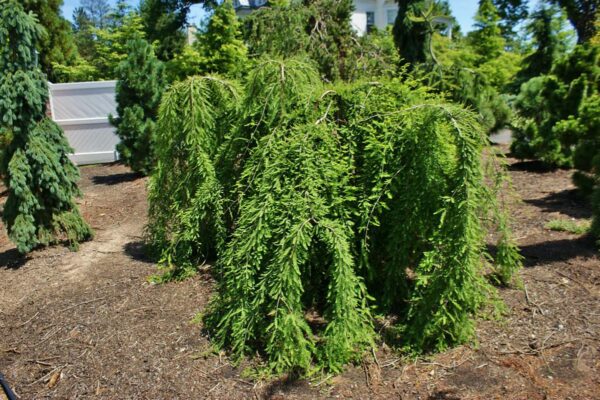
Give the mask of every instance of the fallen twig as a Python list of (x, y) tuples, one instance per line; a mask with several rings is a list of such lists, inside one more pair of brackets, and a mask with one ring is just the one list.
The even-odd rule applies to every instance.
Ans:
[(75, 304), (59, 311), (61, 313), (77, 307), (81, 305), (83, 305), (98, 301), (106, 299), (103, 296), (102, 298), (98, 298), (82, 302)]
[(38, 311), (36, 314), (31, 317), (31, 318), (19, 325), (15, 326), (15, 328), (19, 328), (24, 326), (26, 325), (34, 319), (39, 313)]

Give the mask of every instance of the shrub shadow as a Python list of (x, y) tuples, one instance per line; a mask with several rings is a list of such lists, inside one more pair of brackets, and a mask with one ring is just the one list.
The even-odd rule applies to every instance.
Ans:
[(564, 262), (580, 256), (585, 257), (593, 257), (598, 255), (593, 238), (588, 235), (572, 239), (552, 240), (534, 244), (520, 246), (521, 253), (524, 257), (524, 267), (535, 267), (542, 264), (557, 262)]
[(4, 252), (0, 253), (0, 269), (11, 269), (15, 270), (21, 267), (28, 261), (28, 257), (19, 253), (15, 247)]
[(128, 182), (134, 181), (143, 177), (143, 174), (138, 173), (134, 172), (128, 172), (126, 173), (121, 173), (110, 175), (101, 175), (93, 176), (91, 179), (94, 184), (103, 185), (115, 185)]
[(127, 243), (123, 246), (124, 251), (132, 260), (148, 263), (154, 263), (155, 260), (150, 256), (148, 254), (146, 244), (142, 240), (138, 241), (135, 241)]
[(554, 192), (543, 198), (537, 199), (532, 199), (524, 200), (525, 203), (533, 205), (541, 209), (545, 212), (558, 212), (574, 218), (591, 218), (592, 214), (588, 203), (581, 197), (576, 189), (566, 189), (559, 192)]
[[(522, 160), (508, 165), (507, 168), (510, 171), (516, 171), (534, 173), (539, 173), (539, 174), (551, 172), (557, 170), (558, 168), (549, 165), (541, 161), (537, 160)], [(514, 157), (511, 153), (509, 156)]]
[(437, 391), (429, 396), (427, 400), (460, 400), (463, 398), (454, 391), (452, 390), (440, 390), (442, 391)]
[(263, 393), (263, 398), (269, 399), (274, 398), (281, 398), (281, 396), (287, 397), (297, 391), (305, 392), (307, 388), (309, 388), (306, 380), (300, 378), (299, 373), (291, 372), (284, 377), (273, 381), (268, 384)]

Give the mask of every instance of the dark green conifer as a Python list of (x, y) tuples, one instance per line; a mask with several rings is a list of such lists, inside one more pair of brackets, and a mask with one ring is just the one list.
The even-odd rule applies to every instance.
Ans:
[(143, 39), (133, 39), (127, 45), (127, 58), (119, 64), (116, 71), (118, 79), (116, 94), (118, 116), (110, 118), (111, 122), (117, 129), (117, 134), (121, 140), (117, 148), (123, 161), (135, 171), (145, 174), (150, 172), (154, 164), (154, 151), (153, 147), (157, 114), (161, 96), (165, 86), (163, 64), (155, 56), (152, 46)]
[(429, 10), (433, 9), (433, 0), (398, 0), (398, 5), (399, 9), (393, 29), (394, 39), (403, 62), (410, 64), (414, 66), (425, 63), (431, 62), (430, 48), (432, 32), (426, 22), (418, 20)]
[(91, 229), (82, 218), (73, 198), (81, 194), (77, 188), (78, 170), (66, 155), (71, 151), (61, 129), (56, 124), (44, 117), (48, 93), (45, 77), (37, 65), (35, 46), (43, 30), (34, 15), (25, 13), (21, 5), (13, 0), (0, 0), (0, 69), (2, 73), (0, 77), (0, 130), (11, 139), (3, 153), (1, 169), (5, 184), (9, 192), (2, 214), (10, 238), (16, 245), (19, 252), (26, 253), (38, 246), (63, 241), (69, 242), (72, 247), (76, 247), (78, 243), (91, 237)]

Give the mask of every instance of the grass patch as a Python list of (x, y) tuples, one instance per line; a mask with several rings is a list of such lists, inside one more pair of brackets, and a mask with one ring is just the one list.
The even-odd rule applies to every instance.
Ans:
[(548, 222), (544, 228), (555, 231), (568, 232), (574, 234), (581, 235), (589, 232), (591, 223), (587, 221), (578, 222), (574, 220), (555, 219)]

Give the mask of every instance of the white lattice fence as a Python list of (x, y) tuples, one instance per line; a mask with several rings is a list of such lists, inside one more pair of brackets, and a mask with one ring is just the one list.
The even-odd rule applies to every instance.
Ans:
[(116, 135), (114, 127), (109, 124), (108, 114), (116, 115), (116, 108), (115, 93), (116, 81), (103, 81), (101, 82), (91, 82), (56, 84), (49, 84), (50, 94), (50, 110), (52, 119), (62, 127), (69, 142), (74, 151), (71, 158), (77, 165), (113, 162), (119, 159), (116, 149), (119, 139)]

